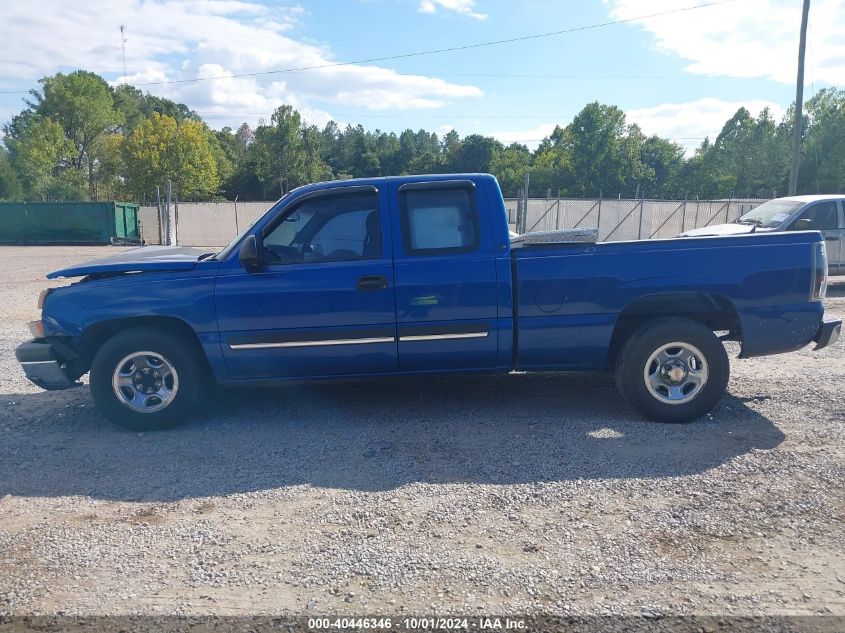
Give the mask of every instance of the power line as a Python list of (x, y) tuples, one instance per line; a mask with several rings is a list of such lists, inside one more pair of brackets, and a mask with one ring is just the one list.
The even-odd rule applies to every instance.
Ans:
[[(580, 74), (541, 74), (519, 73), (441, 73), (434, 71), (422, 71), (414, 73), (397, 73), (396, 77), (407, 77), (434, 76), (438, 78), (492, 78), (540, 80), (551, 79), (584, 80), (594, 80), (599, 81), (612, 80), (616, 81), (625, 80), (656, 80), (660, 81), (673, 80), (718, 80), (722, 81), (726, 78), (701, 75), (645, 75), (623, 74), (616, 75)], [(289, 71), (270, 71), (274, 72), (288, 72), (292, 74), (319, 74), (321, 70), (291, 70)], [(27, 94), (31, 90), (12, 90), (6, 91), (0, 90), (0, 94)], [(100, 69), (93, 71), (102, 74), (108, 72), (120, 72), (120, 69)], [(209, 77), (207, 78), (195, 78), (199, 81), (219, 79), (223, 77)], [(193, 72), (180, 69), (173, 69), (173, 72)], [(151, 84), (130, 84), (134, 86), (145, 86)]]
[[(471, 115), (429, 114), (382, 114), (350, 113), (335, 113), (332, 117), (345, 118), (383, 118), (387, 119), (398, 118), (403, 118), (454, 119), (559, 119), (566, 118), (559, 115), (513, 115), (509, 114), (505, 115), (495, 115), (491, 114)], [(218, 112), (198, 112), (203, 118), (210, 118), (254, 116), (270, 116), (270, 113), (264, 112), (242, 112), (238, 113)]]
[[(501, 142), (511, 144), (514, 143), (522, 144), (529, 143), (539, 143), (549, 139), (549, 137), (541, 139), (513, 139), (506, 141)], [(674, 141), (689, 140), (703, 140), (708, 137), (663, 137), (659, 137), (664, 140)], [(495, 135), (488, 134), (487, 136), (493, 136)]]
[[(716, 1), (648, 14), (543, 33), (435, 49), (376, 57), (344, 62), (337, 62), (293, 68), (237, 73), (225, 75), (156, 81), (132, 84), (136, 86), (147, 86), (192, 83), (217, 80), (305, 72), (354, 65), (411, 58), (429, 55), (461, 51), (563, 35), (648, 19), (692, 11), (734, 2), (738, 0), (716, 0)], [(0, 91), (0, 94), (25, 94), (30, 90)], [(555, 78), (551, 75), (545, 78)], [(559, 78), (568, 78), (566, 75)]]
[[(404, 118), (421, 119), (450, 119), (463, 120), (486, 119), (531, 119), (564, 120), (569, 118), (573, 115), (564, 115), (556, 114), (552, 115), (496, 114), (459, 115), (443, 114), (378, 114), (356, 113), (337, 113), (330, 115), (334, 118), (360, 119), (369, 118), (398, 119)], [(224, 112), (208, 112), (196, 111), (201, 117), (210, 119), (252, 117), (270, 117), (272, 112), (238, 112), (234, 113)], [(693, 138), (705, 138), (703, 137), (689, 137)]]
[(717, 0), (717, 1), (644, 15), (538, 34), (527, 35), (518, 37), (414, 52), (377, 57), (345, 62), (338, 62), (293, 68), (232, 74), (201, 78), (166, 80), (133, 84), (137, 86), (146, 86), (175, 84), (259, 76), (297, 72), (402, 59), (443, 53), (460, 51), (562, 35), (597, 29), (614, 25), (691, 11), (734, 2), (737, 0)]

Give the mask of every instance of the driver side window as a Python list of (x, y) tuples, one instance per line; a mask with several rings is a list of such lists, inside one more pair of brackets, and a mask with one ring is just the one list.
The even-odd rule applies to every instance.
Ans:
[(303, 262), (346, 261), (381, 258), (382, 252), (381, 225), (377, 192), (329, 195), (305, 201), (297, 207), (263, 239), (264, 257), (268, 264)]

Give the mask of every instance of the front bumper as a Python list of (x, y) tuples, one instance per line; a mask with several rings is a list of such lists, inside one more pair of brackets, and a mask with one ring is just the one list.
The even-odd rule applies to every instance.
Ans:
[(41, 388), (48, 390), (60, 390), (79, 385), (67, 375), (68, 363), (57, 354), (53, 344), (46, 339), (34, 339), (20, 345), (16, 349), (16, 356), (29, 380)]
[(840, 319), (825, 319), (819, 328), (816, 335), (813, 340), (817, 343), (813, 351), (821, 349), (836, 342), (840, 337), (842, 322)]

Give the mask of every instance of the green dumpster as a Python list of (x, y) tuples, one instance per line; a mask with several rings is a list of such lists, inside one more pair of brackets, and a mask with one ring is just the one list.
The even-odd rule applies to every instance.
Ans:
[(0, 202), (0, 244), (81, 244), (140, 243), (140, 232), (138, 220), (139, 208), (137, 204), (111, 201), (105, 202)]

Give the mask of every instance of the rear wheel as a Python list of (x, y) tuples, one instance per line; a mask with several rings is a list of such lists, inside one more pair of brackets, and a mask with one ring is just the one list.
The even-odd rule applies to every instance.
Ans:
[(90, 388), (97, 407), (110, 420), (127, 429), (145, 431), (170, 428), (189, 416), (200, 402), (202, 391), (202, 371), (191, 348), (169, 334), (146, 328), (137, 328), (120, 333), (105, 342), (94, 358), (90, 373)]
[(617, 359), (616, 368), (616, 380), (620, 393), (644, 417), (659, 422), (686, 422), (704, 415), (713, 408), (725, 392), (729, 377), (729, 362), (725, 348), (713, 332), (703, 325), (688, 319), (672, 318), (652, 321), (638, 330), (628, 339)]

